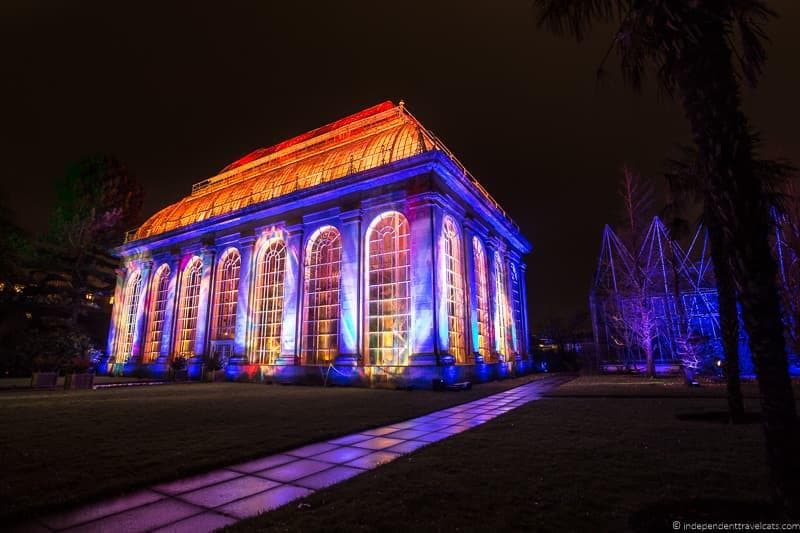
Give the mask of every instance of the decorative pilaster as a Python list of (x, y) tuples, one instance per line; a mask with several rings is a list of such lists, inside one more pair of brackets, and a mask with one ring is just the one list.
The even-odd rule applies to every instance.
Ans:
[(213, 249), (206, 248), (201, 251), (200, 255), (202, 263), (202, 272), (199, 296), (197, 316), (195, 341), (193, 352), (197, 358), (206, 354), (208, 336), (209, 322), (211, 311), (211, 302), (214, 270), (216, 254)]
[(180, 270), (181, 265), (179, 257), (175, 254), (170, 254), (165, 260), (169, 268), (169, 276), (167, 297), (164, 315), (164, 322), (162, 328), (162, 335), (157, 362), (166, 373), (166, 366), (170, 361), (173, 350), (174, 343), (173, 343), (176, 320), (177, 301), (179, 297), (179, 282), (182, 273)]
[(284, 279), (284, 304), (283, 321), (281, 331), (281, 354), (275, 364), (282, 365), (293, 365), (298, 363), (298, 329), (299, 305), (302, 295), (302, 291), (303, 229), (302, 225), (297, 225), (286, 228), (286, 261)]
[[(521, 352), (520, 348), (521, 344), (517, 325), (516, 314), (513, 297), (515, 285), (517, 285), (519, 291), (519, 273), (511, 260), (503, 256), (502, 260), (506, 269), (507, 305), (509, 315), (508, 319), (509, 321), (508, 325), (511, 330), (512, 345), (507, 350), (513, 354), (514, 360), (521, 360)], [(515, 284), (514, 274), (516, 274), (518, 284)]]
[(360, 209), (342, 214), (341, 241), (342, 249), (340, 277), (340, 295), (339, 352), (335, 362), (338, 365), (356, 365), (361, 358), (359, 346), (362, 337), (363, 321), (360, 317), (360, 293), (363, 265), (363, 241), (362, 235), (363, 213)]
[(251, 300), (251, 286), (255, 272), (254, 267), (255, 263), (254, 248), (256, 240), (255, 235), (241, 238), (238, 244), (241, 259), (238, 291), (237, 295), (236, 324), (233, 353), (230, 362), (236, 364), (242, 364), (246, 362), (248, 341), (249, 326), (251, 314), (250, 304)]
[(442, 208), (432, 201), (431, 208), (433, 223), (432, 229), (433, 235), (433, 256), (435, 267), (433, 284), (434, 290), (434, 299), (435, 325), (434, 332), (439, 364), (455, 364), (455, 358), (450, 352), (449, 324), (448, 301), (447, 260), (445, 251), (444, 214)]
[(483, 354), (479, 354), (478, 288), (477, 284), (474, 245), (475, 230), (471, 219), (467, 219), (464, 223), (464, 243), (463, 247), (464, 253), (464, 263), (466, 271), (465, 276), (465, 294), (468, 295), (468, 320), (469, 328), (467, 336), (466, 334), (468, 344), (467, 348), (469, 352), (473, 354), (474, 363), (483, 363)]
[(530, 356), (530, 338), (528, 314), (527, 285), (526, 276), (527, 264), (521, 261), (519, 264), (519, 276), (521, 296), (521, 311), (523, 331), (521, 337), (522, 341), (521, 350), (522, 355), (528, 357)]
[(489, 302), (493, 335), (491, 348), (500, 362), (505, 361), (508, 354), (504, 353), (506, 351), (504, 347), (505, 343), (503, 340), (506, 334), (500, 326), (501, 318), (501, 309), (502, 295), (498, 294), (497, 287), (498, 288), (495, 256), (498, 249), (497, 244), (492, 240), (487, 239), (485, 243), (486, 249), (486, 258), (488, 270), (489, 285), (488, 289), (489, 297)]
[(413, 203), (409, 208), (409, 216), (411, 251), (411, 353), (408, 365), (437, 365), (438, 343), (435, 296), (436, 292), (434, 227), (435, 221), (433, 203), (428, 197)]

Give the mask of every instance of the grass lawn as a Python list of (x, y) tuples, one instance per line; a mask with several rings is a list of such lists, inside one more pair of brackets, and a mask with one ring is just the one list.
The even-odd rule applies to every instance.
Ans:
[[(15, 377), (13, 378), (0, 378), (0, 391), (11, 389), (31, 389), (31, 377)], [(101, 376), (95, 376), (94, 381), (94, 385), (109, 383), (118, 383), (142, 381), (149, 381), (140, 378)], [(58, 379), (56, 388), (63, 388), (64, 384), (64, 376), (60, 376)]]
[(232, 383), (212, 383), (137, 387), (91, 391), (7, 391), (0, 393), (0, 455), (3, 464), (0, 488), (0, 522), (106, 496), (112, 496), (146, 485), (216, 468), (325, 439), (417, 416), (519, 385), (542, 376), (532, 376), (480, 385), (469, 391), (450, 392), (373, 390), (356, 388), (328, 388)]
[[(691, 518), (762, 518), (768, 491), (762, 432), (759, 424), (729, 425), (703, 418), (687, 419), (681, 415), (725, 411), (724, 387), (694, 389), (654, 383), (625, 376), (617, 378), (598, 377), (580, 378), (565, 385), (545, 399), (525, 405), (476, 428), (434, 444), (278, 510), (234, 525), (230, 531), (370, 531), (375, 529), (417, 531), (475, 531), (532, 530), (555, 531), (672, 531), (672, 520)], [(634, 397), (633, 392), (662, 390), (661, 397)], [(619, 393), (610, 399), (595, 396), (602, 389)], [(747, 402), (748, 411), (758, 410), (757, 400)]]

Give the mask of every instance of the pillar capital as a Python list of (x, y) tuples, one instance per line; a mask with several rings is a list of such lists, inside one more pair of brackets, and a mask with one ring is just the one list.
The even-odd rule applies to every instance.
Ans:
[(287, 238), (297, 237), (298, 236), (302, 236), (304, 232), (304, 224), (300, 223), (297, 224), (289, 225), (285, 227), (286, 234)]
[(340, 215), (342, 222), (346, 224), (356, 222), (362, 221), (365, 213), (363, 208), (358, 208), (342, 212)]

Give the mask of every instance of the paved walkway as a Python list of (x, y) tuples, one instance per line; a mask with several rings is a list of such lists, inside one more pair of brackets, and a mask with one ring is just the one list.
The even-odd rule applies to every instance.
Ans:
[(569, 378), (550, 377), (490, 396), (409, 420), (318, 443), (180, 480), (161, 484), (116, 498), (106, 500), (63, 513), (44, 517), (23, 527), (24, 531), (136, 532), (145, 531), (197, 533), (216, 529), (276, 508), (321, 489), (375, 468), (424, 446), (470, 429), (529, 402), (540, 398), (543, 393), (558, 387)]

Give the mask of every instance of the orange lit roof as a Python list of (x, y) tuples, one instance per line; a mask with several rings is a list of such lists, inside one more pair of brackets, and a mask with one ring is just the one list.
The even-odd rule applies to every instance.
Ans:
[[(308, 188), (359, 172), (404, 159), (434, 148), (444, 150), (457, 161), (403, 106), (387, 101), (270, 147), (256, 150), (225, 167), (218, 175), (194, 185), (190, 195), (156, 213), (128, 237), (126, 241), (142, 239), (229, 213), (303, 189)], [(483, 188), (464, 170), (471, 180), (494, 205), (499, 207)]]

